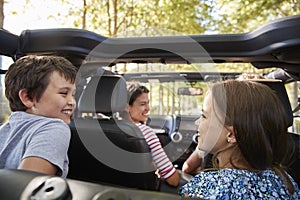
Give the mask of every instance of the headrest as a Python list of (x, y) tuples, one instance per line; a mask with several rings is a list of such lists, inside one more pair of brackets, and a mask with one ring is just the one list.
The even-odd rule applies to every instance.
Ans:
[(274, 90), (281, 101), (285, 110), (287, 114), (288, 119), (287, 120), (288, 126), (292, 126), (293, 124), (293, 112), (291, 106), (286, 89), (283, 82), (279, 81), (265, 81), (261, 80), (263, 81), (258, 81), (268, 86), (273, 90)]
[(80, 112), (97, 113), (109, 114), (117, 112), (124, 111), (127, 103), (127, 96), (126, 83), (125, 79), (121, 76), (117, 75), (104, 75), (102, 76), (96, 76), (91, 78), (83, 92), (78, 101), (78, 109)]

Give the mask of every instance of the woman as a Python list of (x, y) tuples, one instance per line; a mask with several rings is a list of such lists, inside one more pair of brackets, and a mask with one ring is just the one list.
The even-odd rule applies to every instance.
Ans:
[(148, 120), (148, 116), (150, 109), (149, 102), (149, 98), (148, 93), (149, 95), (149, 90), (144, 86), (143, 86), (136, 82), (129, 82), (127, 87), (128, 95), (128, 100), (129, 108), (128, 110), (131, 118), (133, 122), (138, 123), (146, 124), (147, 120)]
[(300, 192), (298, 186), (283, 168), (283, 162), (285, 164), (289, 154), (287, 142), (287, 128), (286, 115), (279, 99), (269, 87), (259, 83), (248, 81), (229, 80), (224, 82), (214, 84), (207, 93), (203, 103), (202, 117), (197, 121), (199, 134), (198, 145), (198, 149), (213, 154), (213, 161), (214, 169), (206, 170), (202, 171), (180, 189), (179, 194), (185, 197), (194, 197), (208, 199), (300, 199)]
[(142, 86), (135, 82), (128, 84), (128, 104), (127, 111), (129, 114), (132, 121), (140, 128), (151, 151), (152, 157), (155, 164), (158, 169), (159, 176), (163, 179), (169, 184), (173, 186), (178, 186), (180, 179), (179, 174), (167, 156), (165, 152), (160, 143), (159, 139), (155, 133), (150, 127), (145, 124), (148, 118), (148, 114), (150, 110), (149, 105), (149, 99), (148, 95), (149, 91), (145, 86)]

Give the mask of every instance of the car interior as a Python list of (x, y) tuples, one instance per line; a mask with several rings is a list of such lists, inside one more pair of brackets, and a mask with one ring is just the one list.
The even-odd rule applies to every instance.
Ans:
[[(78, 82), (76, 91), (77, 109), (70, 124), (71, 140), (68, 153), (69, 159), (69, 173), (67, 179), (25, 171), (6, 169), (0, 169), (0, 199), (41, 199), (48, 197), (57, 199), (181, 199), (177, 194), (178, 188), (169, 186), (155, 175), (156, 169), (152, 162), (147, 144), (141, 132), (137, 126), (120, 115), (124, 110), (127, 102), (126, 81), (138, 81), (153, 90), (150, 99), (164, 96), (158, 92), (165, 88), (168, 95), (174, 97), (165, 102), (158, 98), (164, 105), (153, 103), (153, 109), (150, 113), (147, 125), (154, 129), (171, 161), (180, 170), (184, 162), (197, 146), (197, 128), (194, 121), (200, 116), (199, 105), (204, 94), (207, 83), (220, 80), (238, 78), (242, 72), (208, 72), (205, 64), (213, 65), (223, 63), (249, 63), (256, 69), (271, 69), (264, 74), (265, 80), (257, 80), (273, 89), (279, 97), (285, 108), (289, 127), (290, 145), (294, 148), (287, 170), (300, 186), (300, 136), (299, 105), (300, 57), (300, 14), (270, 22), (251, 32), (239, 34), (213, 34), (182, 36), (135, 37), (129, 38), (108, 38), (86, 30), (65, 28), (57, 29), (24, 30), (20, 35), (15, 35), (6, 30), (0, 30), (0, 54), (14, 61), (23, 56), (31, 54), (40, 55), (58, 55), (67, 58), (78, 68)], [(168, 67), (173, 64), (202, 66), (193, 71), (174, 71)], [(139, 71), (136, 65), (153, 65), (157, 64), (165, 70), (157, 72)], [(298, 92), (296, 97), (290, 95), (290, 86), (293, 82)], [(127, 67), (131, 72), (116, 70), (118, 65)], [(199, 88), (195, 94), (185, 88)], [(1, 78), (5, 76), (6, 69), (0, 69)], [(209, 155), (206, 162), (206, 167), (210, 167)], [(195, 107), (184, 107), (185, 102)], [(177, 110), (183, 107), (187, 113)], [(193, 102), (199, 102), (195, 106)], [(194, 101), (189, 99), (198, 98)]]
[[(155, 174), (155, 170), (149, 152), (148, 146), (139, 128), (133, 122), (113, 116), (115, 113), (124, 111), (127, 101), (127, 96), (126, 83), (124, 78), (120, 76), (110, 75), (106, 75), (99, 77), (95, 76), (91, 79), (78, 101), (78, 111), (87, 115), (81, 118), (75, 118), (71, 126), (71, 131), (72, 135), (68, 155), (70, 160), (68, 177), (80, 180), (86, 180), (92, 182), (100, 182), (148, 190), (157, 190), (159, 186), (159, 180)], [(128, 162), (128, 155), (121, 157), (122, 151), (131, 152), (134, 161), (134, 165), (129, 162), (128, 169), (123, 171), (117, 169), (117, 166), (121, 165), (123, 170)], [(135, 166), (137, 166), (148, 170), (144, 173), (136, 171)], [(103, 152), (110, 152), (107, 159), (102, 156)], [(104, 160), (110, 160), (115, 154), (114, 163)], [(104, 161), (99, 163), (99, 159)], [(143, 153), (147, 153), (139, 157)], [(115, 166), (114, 168), (108, 166)]]

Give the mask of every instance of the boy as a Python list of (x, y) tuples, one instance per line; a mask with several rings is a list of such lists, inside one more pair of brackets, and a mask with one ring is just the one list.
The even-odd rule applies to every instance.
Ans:
[(75, 89), (75, 82), (77, 70), (69, 61), (61, 57), (53, 56), (26, 56), (21, 58), (11, 65), (8, 70), (5, 77), (5, 95), (9, 101), (9, 105), (12, 112), (8, 121), (0, 127), (0, 168), (14, 168), (61, 176), (66, 178), (68, 170), (68, 161), (67, 152), (70, 140), (70, 130), (67, 124), (70, 124), (70, 118), (75, 108), (76, 104), (74, 97)]

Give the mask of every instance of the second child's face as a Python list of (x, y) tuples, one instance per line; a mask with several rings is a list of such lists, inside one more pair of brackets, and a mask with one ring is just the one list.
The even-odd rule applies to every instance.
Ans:
[(204, 99), (203, 105), (202, 108), (202, 114), (200, 118), (195, 122), (198, 126), (198, 148), (206, 152), (216, 153), (225, 147), (227, 145), (226, 133), (227, 135), (228, 131), (224, 126), (224, 124), (220, 122), (221, 118), (217, 116), (218, 112), (214, 110), (213, 111), (212, 102), (212, 97), (210, 93), (208, 93)]
[(136, 123), (141, 122), (146, 123), (150, 109), (149, 104), (149, 100), (148, 93), (142, 93), (141, 95), (137, 97), (133, 104), (134, 105), (129, 106), (129, 113), (132, 120)]
[(33, 107), (27, 110), (27, 112), (38, 115), (53, 118), (57, 118), (63, 120), (66, 124), (70, 124), (70, 118), (74, 111), (76, 104), (74, 97), (75, 89), (75, 84), (73, 84), (68, 81), (57, 72), (55, 70), (50, 77), (49, 84), (38, 102), (35, 100), (33, 100)]

